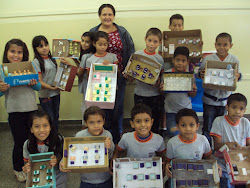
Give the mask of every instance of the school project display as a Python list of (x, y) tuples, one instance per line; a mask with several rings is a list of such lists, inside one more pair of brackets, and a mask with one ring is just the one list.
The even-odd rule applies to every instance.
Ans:
[(91, 106), (97, 106), (103, 109), (113, 109), (114, 107), (116, 94), (117, 78), (117, 65), (113, 64), (105, 65), (101, 64), (93, 63), (90, 68), (90, 71), (88, 80), (86, 93), (85, 97), (85, 101), (87, 108)]
[(202, 187), (217, 188), (220, 181), (217, 162), (216, 160), (191, 160), (177, 159), (173, 159), (171, 162), (172, 179), (171, 180), (171, 188), (186, 187)]
[(166, 92), (187, 92), (192, 91), (194, 77), (193, 73), (182, 73), (168, 72), (164, 72), (163, 79), (164, 77), (164, 82), (163, 91)]
[(109, 166), (108, 149), (105, 148), (104, 143), (106, 137), (101, 137), (97, 136), (99, 137), (66, 137), (64, 140), (63, 159), (64, 169), (68, 169), (72, 171), (70, 172), (83, 173), (104, 172), (109, 170)]
[(241, 149), (229, 150), (228, 148), (223, 151), (223, 155), (226, 162), (226, 164), (227, 172), (229, 176), (230, 183), (234, 185), (246, 184), (250, 184), (250, 147), (248, 147)]
[(152, 158), (118, 158), (114, 160), (113, 161), (113, 188), (137, 188), (141, 187), (146, 188), (163, 188), (162, 166), (162, 159), (159, 157), (156, 157)]
[(65, 91), (66, 91), (70, 92), (72, 88), (74, 81), (75, 77), (77, 73), (78, 68), (74, 66), (65, 64), (61, 62), (59, 67), (58, 67), (54, 82), (54, 86), (55, 86)]
[(237, 63), (218, 62), (214, 61), (207, 61), (205, 67), (205, 73), (203, 83), (203, 88), (214, 89), (224, 90), (231, 91), (235, 91), (236, 89), (236, 77)]
[(53, 39), (52, 54), (53, 58), (58, 58), (67, 57), (72, 58), (79, 59), (80, 55), (80, 53), (81, 45), (79, 40), (65, 39)]
[(197, 61), (199, 61), (202, 55), (202, 46), (200, 43), (202, 40), (202, 35), (201, 30), (188, 30), (184, 31), (164, 31), (163, 34), (163, 51), (162, 49), (163, 58), (172, 58), (175, 50), (178, 46), (184, 46), (188, 48), (190, 52), (189, 57), (190, 55), (190, 59), (194, 59)]
[(50, 164), (51, 156), (54, 155), (54, 152), (45, 152), (47, 153), (30, 154), (31, 169), (29, 173), (27, 174), (26, 187), (31, 188), (35, 187), (40, 188), (56, 188), (56, 177), (54, 169), (54, 167), (51, 167)]
[(31, 79), (36, 79), (38, 83), (39, 79), (38, 78), (38, 73), (32, 62), (28, 61), (27, 62), (9, 63), (4, 63), (0, 66), (1, 76), (1, 80), (5, 82), (11, 86), (25, 85), (29, 84)]

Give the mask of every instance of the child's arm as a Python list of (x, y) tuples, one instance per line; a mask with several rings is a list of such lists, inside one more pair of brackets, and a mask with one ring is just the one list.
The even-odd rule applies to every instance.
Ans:
[(39, 81), (38, 83), (36, 79), (31, 79), (29, 84), (27, 84), (33, 88), (33, 90), (38, 91), (41, 89), (41, 84)]
[(165, 168), (167, 176), (171, 178), (172, 178), (171, 166), (170, 163), (171, 160), (167, 160), (166, 168)]
[(192, 91), (188, 92), (188, 95), (191, 97), (195, 97), (197, 92), (197, 88), (196, 84), (193, 84), (193, 86)]
[(7, 91), (7, 90), (10, 86), (10, 85), (2, 81), (0, 81), (0, 96), (3, 96), (5, 91)]
[(31, 169), (31, 165), (29, 160), (28, 162), (24, 162), (26, 163), (22, 168), (23, 172), (28, 173)]
[(236, 142), (228, 142), (222, 143), (221, 138), (214, 136), (212, 136), (214, 141), (214, 150), (217, 151), (224, 145), (226, 145), (230, 148), (228, 149), (234, 149), (241, 148), (241, 146)]
[(38, 73), (39, 77), (39, 80), (41, 84), (41, 87), (45, 89), (54, 90), (60, 90), (58, 87), (52, 86), (44, 82), (43, 82), (41, 73)]
[(50, 164), (53, 168), (57, 163), (57, 159), (55, 155), (53, 155), (54, 156), (51, 156)]

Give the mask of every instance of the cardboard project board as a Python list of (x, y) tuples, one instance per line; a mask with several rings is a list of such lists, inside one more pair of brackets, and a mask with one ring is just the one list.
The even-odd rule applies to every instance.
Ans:
[(52, 54), (53, 58), (58, 58), (67, 57), (74, 58), (78, 59), (80, 56), (81, 44), (79, 40), (65, 39), (53, 39)]
[(172, 179), (171, 180), (171, 188), (186, 187), (192, 188), (197, 187), (204, 187), (215, 188), (219, 187), (220, 178), (219, 177), (217, 161), (215, 160), (191, 160), (177, 159), (173, 159), (171, 162)]
[(32, 62), (28, 61), (26, 62), (8, 63), (3, 63), (1, 66), (1, 80), (5, 82), (11, 86), (25, 85), (29, 84), (31, 79), (36, 79), (38, 83), (39, 79), (38, 78), (38, 73)]
[[(47, 153), (30, 154), (31, 168), (30, 172), (27, 174), (26, 187), (30, 188), (34, 186), (36, 187), (43, 188), (56, 188), (56, 177), (54, 169), (54, 167), (51, 167), (50, 164), (51, 156), (55, 154), (52, 152), (45, 152)], [(39, 181), (37, 183), (33, 182), (34, 179), (38, 179), (39, 177)], [(48, 180), (45, 178), (49, 176), (51, 179), (52, 177), (52, 180)], [(51, 172), (47, 173), (47, 171), (48, 170)], [(35, 175), (36, 172), (38, 172), (39, 173)], [(41, 168), (42, 166), (42, 170)]]
[(223, 153), (224, 158), (226, 162), (226, 165), (227, 171), (229, 175), (229, 179), (231, 183), (232, 184), (236, 185), (241, 184), (250, 184), (250, 148), (249, 146), (244, 149), (238, 149), (227, 151), (229, 150), (224, 150)]
[[(98, 137), (66, 137), (64, 140), (64, 148), (63, 161), (64, 169), (68, 169), (75, 173), (85, 173), (104, 172), (109, 170), (109, 162), (108, 151), (104, 146), (104, 142), (106, 138), (107, 137), (96, 136)], [(99, 159), (95, 158), (98, 153)], [(71, 161), (75, 161), (73, 165)], [(96, 163), (95, 159), (99, 161)]]
[(163, 77), (164, 81), (163, 91), (166, 92), (187, 92), (192, 91), (192, 89), (194, 81), (194, 74), (189, 72), (185, 73), (168, 72), (164, 72), (164, 73)]
[[(236, 70), (238, 69), (237, 66), (238, 66), (237, 63), (218, 62), (216, 61), (207, 61), (205, 67), (205, 75), (203, 81), (203, 88), (212, 89), (224, 90), (229, 91), (235, 91), (236, 89)], [(230, 66), (234, 69), (232, 70), (228, 70), (227, 67)]]
[(171, 62), (175, 49), (179, 46), (184, 46), (188, 48), (190, 53), (190, 61), (194, 62), (198, 62), (201, 59), (202, 55), (202, 46), (200, 43), (202, 40), (202, 35), (201, 30), (188, 30), (184, 31), (164, 31), (163, 34), (163, 58), (165, 59), (169, 59)]
[(138, 80), (148, 84), (154, 85), (156, 82), (160, 74), (162, 65), (159, 63), (149, 58), (142, 55), (134, 54), (132, 54), (130, 58), (124, 71), (126, 74)]
[(74, 81), (75, 77), (77, 73), (78, 68), (74, 66), (65, 64), (61, 62), (59, 66), (58, 67), (54, 82), (54, 86), (55, 86), (65, 91), (66, 91), (70, 92), (72, 88)]
[(156, 157), (152, 158), (118, 158), (114, 160), (113, 161), (113, 188), (142, 188), (140, 187), (149, 188), (153, 187), (156, 188), (163, 188), (162, 166), (162, 159), (159, 157)]
[(117, 65), (113, 64), (106, 65), (95, 63), (93, 63), (90, 68), (90, 71), (88, 80), (86, 93), (85, 98), (85, 103), (87, 107), (87, 108), (91, 106), (97, 106), (103, 109), (113, 109), (115, 104), (116, 91), (117, 85)]

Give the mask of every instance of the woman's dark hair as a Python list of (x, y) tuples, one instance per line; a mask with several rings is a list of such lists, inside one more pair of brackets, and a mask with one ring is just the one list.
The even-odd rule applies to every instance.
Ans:
[(114, 9), (113, 5), (109, 4), (102, 4), (99, 8), (98, 13), (99, 17), (101, 15), (102, 9), (106, 8), (110, 8), (113, 12), (114, 17), (115, 15), (115, 7)]
[[(34, 58), (38, 59), (40, 65), (41, 71), (43, 74), (45, 71), (45, 67), (44, 63), (45, 64), (44, 60), (40, 54), (38, 52), (36, 48), (42, 45), (41, 43), (43, 40), (45, 44), (49, 46), (47, 38), (41, 35), (38, 36), (34, 37), (32, 41), (32, 45), (34, 53)], [(57, 68), (57, 63), (56, 63), (55, 59), (53, 59), (50, 51), (49, 50), (48, 56), (52, 61), (55, 65)]]
[[(54, 152), (54, 155), (56, 155), (58, 159), (58, 157), (62, 157), (63, 145), (63, 137), (59, 134), (57, 132), (54, 126), (53, 125), (52, 119), (50, 117), (47, 113), (41, 110), (38, 110), (31, 114), (30, 119), (29, 117), (28, 125), (29, 129), (31, 129), (33, 124), (33, 121), (37, 118), (46, 118), (49, 122), (51, 130), (49, 135), (44, 142), (44, 144), (48, 146), (48, 152)], [(28, 150), (30, 154), (34, 154), (39, 153), (37, 146), (37, 139), (34, 135), (33, 133), (29, 132), (29, 134), (28, 141), (29, 139), (28, 146)]]
[(99, 39), (100, 38), (105, 38), (109, 43), (109, 37), (107, 33), (103, 31), (97, 31), (95, 34), (94, 38), (93, 43), (96, 43)]
[(85, 50), (84, 51), (81, 47), (79, 60), (81, 61), (82, 55), (89, 53), (93, 53), (93, 55), (96, 51), (95, 47), (93, 45), (94, 37), (94, 33), (92, 32), (86, 32), (82, 34), (82, 37), (89, 37), (92, 43), (89, 49)]
[(29, 59), (29, 54), (28, 49), (26, 45), (22, 40), (18, 39), (13, 39), (11, 40), (6, 43), (3, 57), (3, 63), (9, 63), (9, 61), (7, 57), (8, 50), (10, 49), (10, 46), (14, 44), (18, 46), (21, 46), (23, 50), (23, 57), (22, 61), (28, 61)]

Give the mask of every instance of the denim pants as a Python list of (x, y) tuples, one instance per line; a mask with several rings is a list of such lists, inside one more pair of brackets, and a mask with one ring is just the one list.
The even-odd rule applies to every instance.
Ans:
[(203, 103), (203, 111), (204, 109), (203, 116), (203, 129), (202, 127), (203, 135), (205, 135), (206, 136), (211, 146), (211, 136), (209, 135), (212, 127), (213, 122), (216, 117), (225, 115), (225, 106), (216, 106), (210, 105)]
[(170, 139), (171, 138), (179, 134), (180, 132), (177, 130), (175, 116), (176, 118), (176, 113), (166, 113), (166, 119), (167, 135)]
[(48, 114), (51, 118), (54, 125), (57, 131), (58, 131), (58, 122), (59, 116), (60, 100), (60, 95), (58, 95), (48, 98), (39, 98), (40, 104), (43, 110), (48, 113)]
[[(113, 188), (112, 178), (110, 178), (110, 179), (104, 182), (105, 183), (96, 184), (92, 184), (84, 182), (81, 181), (80, 188)], [(96, 178), (98, 178), (97, 176)]]

